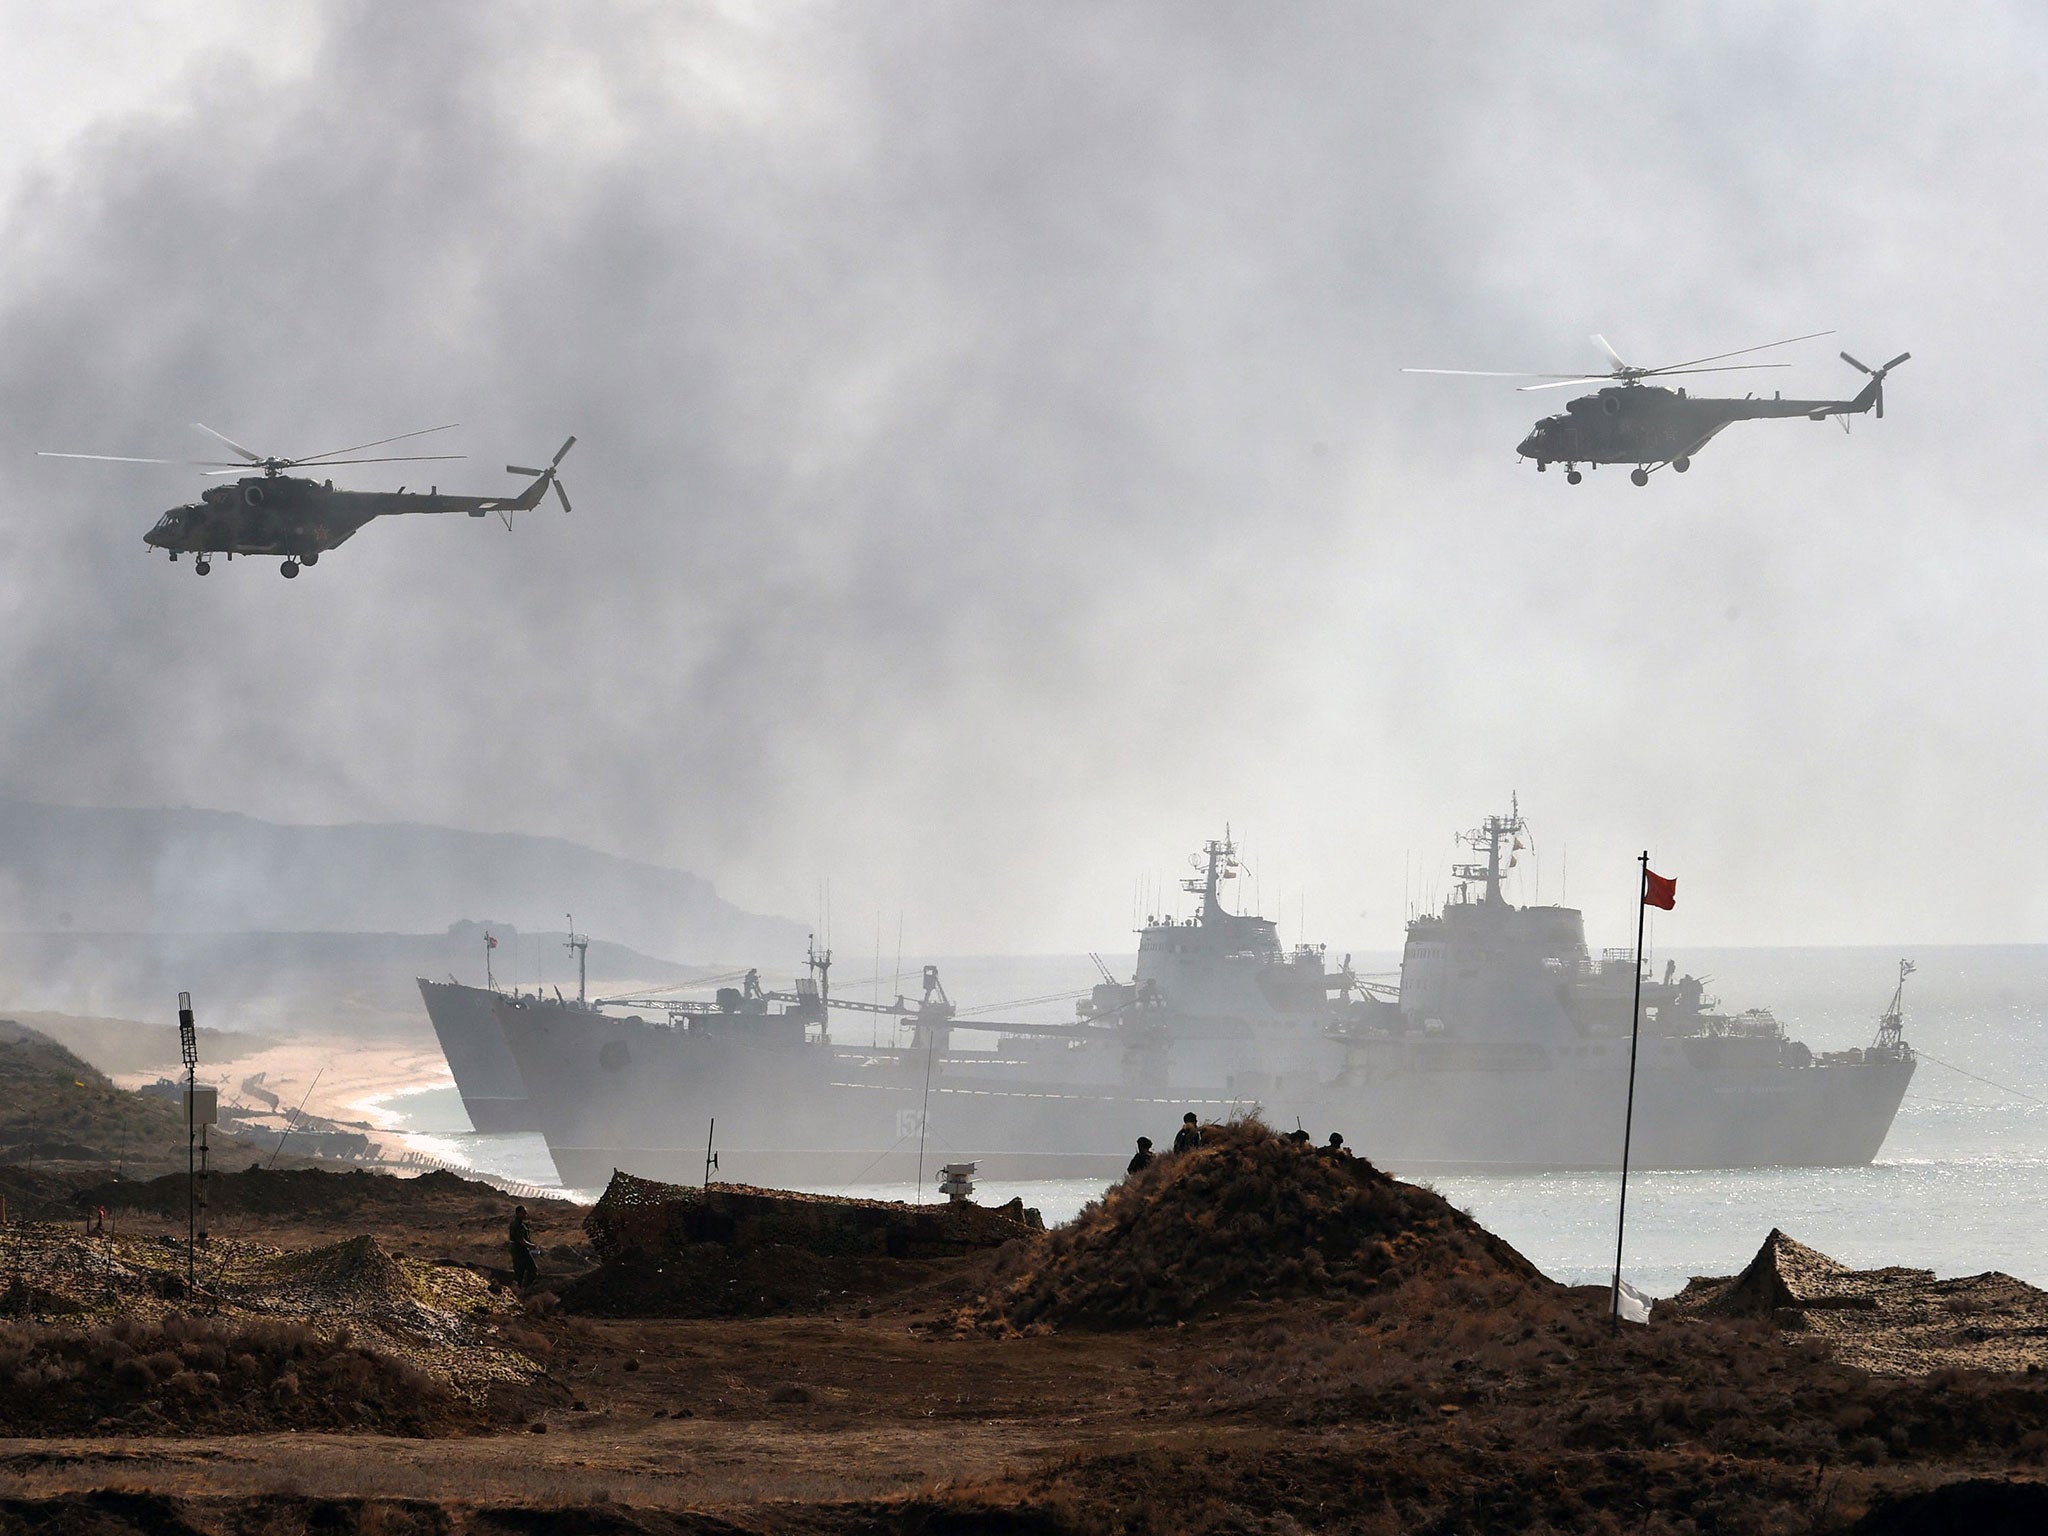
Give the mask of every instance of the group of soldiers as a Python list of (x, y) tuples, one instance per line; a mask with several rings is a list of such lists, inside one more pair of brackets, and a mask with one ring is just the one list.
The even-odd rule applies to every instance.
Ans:
[[(1182, 1124), (1174, 1139), (1171, 1151), (1176, 1154), (1194, 1150), (1201, 1145), (1202, 1137), (1196, 1114), (1191, 1111), (1184, 1114)], [(1156, 1159), (1151, 1138), (1141, 1135), (1136, 1141), (1136, 1152), (1127, 1166), (1127, 1173), (1136, 1174), (1151, 1166)]]
[[(1194, 1150), (1202, 1144), (1202, 1137), (1196, 1114), (1191, 1111), (1184, 1114), (1181, 1127), (1174, 1140), (1171, 1151), (1176, 1154)], [(1127, 1166), (1127, 1174), (1136, 1175), (1157, 1161), (1151, 1138), (1141, 1135), (1136, 1142), (1136, 1151)], [(1325, 1155), (1348, 1157), (1352, 1155), (1340, 1132), (1332, 1131), (1327, 1142), (1316, 1150)], [(1292, 1144), (1307, 1146), (1311, 1140), (1309, 1133), (1298, 1127), (1285, 1138)]]

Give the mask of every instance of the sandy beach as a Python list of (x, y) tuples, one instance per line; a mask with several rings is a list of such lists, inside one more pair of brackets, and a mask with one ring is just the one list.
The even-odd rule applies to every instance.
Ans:
[[(241, 1085), (260, 1074), (262, 1087), (277, 1096), (283, 1108), (301, 1108), (308, 1114), (374, 1130), (389, 1129), (396, 1120), (382, 1105), (384, 1101), (407, 1092), (450, 1085), (453, 1080), (442, 1054), (430, 1035), (419, 1041), (366, 1040), (336, 1035), (318, 1035), (292, 1039), (219, 1062), (201, 1062), (198, 1078), (219, 1088), (223, 1102), (248, 1098)], [(159, 1079), (163, 1071), (115, 1074), (116, 1084), (137, 1089)]]

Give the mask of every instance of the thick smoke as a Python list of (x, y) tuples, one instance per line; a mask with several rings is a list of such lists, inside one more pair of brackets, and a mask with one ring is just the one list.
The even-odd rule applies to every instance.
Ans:
[[(1673, 10), (1108, 7), (518, 8), (333, 5), (298, 13), (287, 57), (210, 43), (136, 102), (115, 95), (17, 180), (0, 267), (0, 647), (10, 685), (0, 791), (60, 802), (201, 805), (291, 821), (406, 820), (551, 833), (707, 875), (740, 904), (812, 918), (827, 878), (845, 928), (904, 918), (919, 951), (1077, 949), (1115, 944), (1134, 882), (1231, 820), (1249, 831), (1267, 909), (1333, 943), (1392, 948), (1406, 890), (1441, 880), (1450, 834), (1517, 790), (1540, 826), (1544, 898), (1586, 904), (1597, 942), (1624, 939), (1633, 853), (1646, 844), (1683, 877), (1688, 937), (1727, 942), (2031, 937), (2042, 835), (2003, 793), (2045, 743), (2013, 687), (2041, 667), (2030, 338), (2041, 333), (2039, 32), (2033, 12)], [(353, 470), (345, 484), (491, 489), (573, 431), (572, 515), (376, 524), (295, 584), (239, 560), (202, 582), (141, 552), (148, 519), (196, 490), (192, 472), (36, 461), (34, 448), (210, 456), (191, 419), (287, 454), (458, 418), (469, 463)], [(1653, 363), (1827, 326), (1842, 330), (1761, 379), (1805, 395), (1853, 388), (1833, 341), (1871, 360), (1910, 348), (1883, 423), (1742, 426), (1643, 492), (1610, 471), (1574, 491), (1512, 463), (1513, 442), (1562, 395), (1399, 375), (1398, 366), (1591, 367), (1590, 331)], [(106, 87), (84, 42), (67, 61), (76, 96)]]

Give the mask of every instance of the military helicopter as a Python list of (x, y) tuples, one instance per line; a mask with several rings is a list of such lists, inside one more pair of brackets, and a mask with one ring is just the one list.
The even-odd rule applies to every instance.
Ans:
[(74, 453), (41, 453), (45, 457), (153, 464), (187, 463), (219, 476), (257, 468), (261, 474), (244, 474), (233, 484), (208, 488), (197, 502), (165, 511), (144, 538), (146, 545), (165, 550), (174, 563), (182, 552), (192, 553), (195, 574), (208, 575), (213, 554), (283, 555), (282, 576), (293, 579), (376, 517), (406, 513), (463, 513), (476, 518), (496, 511), (510, 528), (512, 513), (537, 507), (551, 484), (566, 514), (571, 507), (557, 469), (577, 439), (571, 435), (544, 469), (507, 466), (507, 473), (536, 477), (522, 492), (510, 497), (443, 495), (436, 486), (425, 493), (338, 491), (331, 482), (285, 473), (296, 468), (317, 471), (336, 465), (458, 459), (467, 455), (447, 454), (347, 457), (451, 428), (454, 423), (296, 459), (261, 455), (201, 422), (191, 424), (240, 454), (240, 461), (189, 461)]
[(1584, 478), (1579, 465), (1634, 463), (1629, 479), (1639, 487), (1647, 484), (1650, 473), (1667, 465), (1681, 474), (1689, 469), (1692, 457), (1733, 421), (1771, 418), (1840, 419), (1846, 432), (1848, 416), (1872, 411), (1883, 419), (1883, 382), (1888, 373), (1912, 355), (1904, 352), (1874, 370), (1844, 351), (1839, 356), (1870, 380), (1852, 400), (1811, 400), (1693, 397), (1682, 386), (1675, 389), (1643, 385), (1645, 379), (1679, 375), (1787, 367), (1785, 363), (1726, 364), (1723, 360), (1834, 333), (1824, 331), (1661, 367), (1645, 368), (1628, 364), (1601, 335), (1591, 338), (1614, 365), (1608, 373), (1533, 374), (1441, 369), (1407, 369), (1403, 372), (1549, 380), (1517, 387), (1526, 392), (1610, 379), (1608, 387), (1570, 401), (1564, 412), (1540, 420), (1516, 449), (1520, 457), (1534, 460), (1540, 473), (1554, 463), (1564, 464), (1566, 482), (1576, 485)]

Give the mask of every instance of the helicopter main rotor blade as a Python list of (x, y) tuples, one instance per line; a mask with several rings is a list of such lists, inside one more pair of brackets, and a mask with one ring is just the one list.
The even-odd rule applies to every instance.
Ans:
[(328, 467), (334, 465), (467, 459), (467, 454), (441, 454), (437, 455), (410, 455), (339, 459), (328, 458), (317, 462), (302, 460), (285, 461), (288, 465), (315, 468)]
[(1531, 378), (1565, 380), (1572, 380), (1610, 377), (1606, 374), (1521, 372), (1514, 372), (1428, 368), (1402, 368), (1403, 373), (1505, 378)]
[(1558, 388), (1576, 385), (1612, 383), (1615, 376), (1611, 374), (1591, 374), (1556, 378), (1551, 382), (1517, 386), (1518, 392), (1526, 392)]
[(238, 464), (227, 465), (224, 461), (186, 461), (130, 456), (120, 456), (44, 451), (38, 451), (38, 456), (116, 462), (174, 465), (197, 467), (225, 467), (240, 469), (248, 466)]
[(451, 423), (435, 427), (405, 433), (375, 441), (297, 458), (287, 461), (298, 464), (310, 464), (318, 460), (334, 460), (338, 455), (361, 452), (366, 449), (437, 432), (454, 429), (460, 423)]
[(1650, 373), (1661, 373), (1693, 368), (1696, 364), (1711, 363), (1729, 357), (1746, 354), (1836, 333), (1831, 329), (1719, 354), (1686, 361), (1646, 371)]
[(1700, 368), (1678, 367), (1649, 371), (1644, 377), (1713, 373), (1729, 371), (1745, 371), (1763, 369), (1781, 369), (1793, 366), (1787, 363), (1723, 365)]
[(1590, 338), (1612, 361), (1617, 371), (1631, 371), (1631, 366), (1626, 362), (1603, 336), (1596, 334)]
[(203, 423), (193, 421), (192, 426), (215, 437), (243, 456), (249, 463), (258, 464), (265, 462), (264, 456), (256, 453), (218, 431)]

